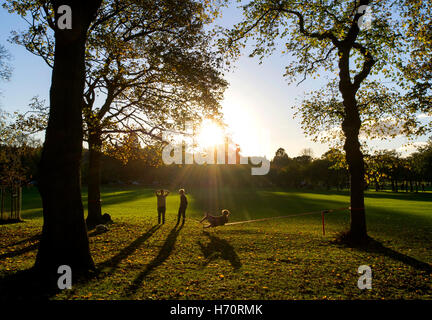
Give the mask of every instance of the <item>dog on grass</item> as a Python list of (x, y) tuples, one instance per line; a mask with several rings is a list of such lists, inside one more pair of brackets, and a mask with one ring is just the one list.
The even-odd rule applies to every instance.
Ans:
[(228, 218), (230, 214), (230, 211), (226, 209), (222, 210), (222, 215), (220, 216), (213, 216), (206, 212), (204, 218), (199, 222), (201, 223), (206, 220), (210, 223), (209, 224), (202, 227), (207, 228), (211, 227), (213, 228), (218, 226), (222, 226), (226, 224), (228, 222)]

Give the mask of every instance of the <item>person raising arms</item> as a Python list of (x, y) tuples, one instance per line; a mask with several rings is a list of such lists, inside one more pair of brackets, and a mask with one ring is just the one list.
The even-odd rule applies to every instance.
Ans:
[(164, 190), (162, 189), (158, 191), (155, 191), (155, 194), (157, 198), (157, 202), (158, 220), (158, 224), (161, 224), (161, 220), (163, 225), (165, 223), (166, 203), (166, 198), (169, 193), (171, 193), (167, 190)]

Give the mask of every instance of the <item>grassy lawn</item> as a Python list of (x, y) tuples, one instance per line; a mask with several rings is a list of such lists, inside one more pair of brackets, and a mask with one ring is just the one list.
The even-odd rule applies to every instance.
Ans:
[[(187, 221), (181, 229), (174, 227), (180, 198), (175, 194), (167, 197), (167, 223), (157, 227), (156, 201), (152, 190), (138, 187), (104, 187), (103, 192), (103, 212), (110, 213), (115, 223), (109, 227), (109, 232), (97, 235), (90, 231), (90, 244), (93, 257), (100, 272), (97, 277), (79, 284), (52, 297), (58, 299), (432, 299), (432, 193), (409, 194), (411, 193), (367, 192), (366, 198), (368, 229), (376, 244), (367, 248), (350, 248), (332, 243), (337, 233), (346, 229), (350, 223), (347, 210), (326, 215), (326, 236), (322, 235), (320, 214), (309, 215), (222, 227), (215, 231), (204, 232), (196, 220), (203, 215), (204, 210), (215, 213), (226, 207), (232, 212), (231, 221), (239, 221), (307, 212), (348, 206), (349, 198), (347, 192), (311, 192), (274, 189), (253, 190), (237, 189), (208, 189), (191, 190), (188, 195), (190, 205), (187, 212)], [(0, 225), (0, 276), (6, 276), (31, 267), (36, 256), (38, 239), (42, 224), (40, 199), (35, 189), (23, 191), (23, 216), (25, 223)], [(359, 265), (370, 265), (373, 273), (372, 290), (359, 290), (357, 286)], [(86, 195), (83, 199), (86, 206)]]

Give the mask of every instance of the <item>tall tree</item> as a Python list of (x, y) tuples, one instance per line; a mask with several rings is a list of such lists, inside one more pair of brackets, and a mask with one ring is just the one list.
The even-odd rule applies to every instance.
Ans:
[(399, 81), (402, 87), (408, 91), (406, 98), (410, 108), (413, 112), (420, 110), (428, 121), (423, 121), (423, 125), (427, 130), (432, 130), (432, 123), (431, 119), (432, 115), (432, 19), (431, 15), (432, 7), (432, 0), (398, 0), (397, 3), (401, 9), (402, 25), (406, 27), (403, 30), (404, 36), (411, 40), (410, 46), (406, 48), (406, 55), (399, 58), (399, 67), (402, 71), (402, 76)]
[[(111, 0), (103, 3), (95, 20), (90, 24), (86, 52), (86, 84), (83, 97), (83, 113), (85, 121), (85, 136), (89, 149), (88, 192), (88, 227), (102, 222), (100, 191), (100, 177), (101, 155), (110, 145), (122, 142), (122, 135), (134, 133), (140, 137), (141, 143), (161, 138), (162, 130), (180, 130), (183, 123), (206, 116), (219, 116), (219, 102), (226, 85), (219, 70), (222, 61), (211, 49), (209, 36), (204, 32), (204, 24), (210, 22), (205, 5), (200, 1), (169, 0), (151, 1), (135, 0), (125, 1)], [(40, 56), (51, 66), (53, 56), (50, 35), (45, 25), (49, 22), (43, 20), (39, 15), (33, 14), (30, 28), (21, 34), (16, 34), (14, 40), (23, 45), (31, 52)], [(128, 148), (121, 148), (124, 152)]]
[[(287, 67), (285, 75), (292, 81), (301, 75), (302, 81), (311, 76), (314, 77), (323, 72), (336, 75), (330, 82), (336, 85), (340, 99), (338, 114), (344, 139), (344, 147), (351, 180), (351, 223), (347, 238), (354, 242), (361, 242), (367, 240), (366, 219), (364, 201), (365, 174), (364, 161), (359, 136), (362, 123), (358, 95), (369, 75), (378, 74), (383, 77), (392, 78), (392, 69), (387, 66), (392, 64), (389, 52), (402, 55), (400, 43), (406, 38), (400, 36), (397, 20), (392, 17), (393, 10), (389, 1), (302, 1), (280, 0), (255, 0), (243, 6), (244, 20), (228, 32), (226, 39), (221, 41), (230, 54), (237, 55), (247, 39), (254, 38), (255, 48), (250, 56), (258, 56), (262, 58), (279, 48), (277, 39), (284, 41), (283, 51), (293, 56)], [(369, 5), (374, 15), (370, 28), (360, 28), (365, 19), (365, 12)], [(314, 117), (312, 112), (307, 115)], [(317, 105), (315, 110), (321, 106)]]
[[(98, 224), (101, 220), (100, 190), (100, 158), (104, 148), (111, 142), (116, 142), (124, 134), (135, 133), (142, 143), (161, 139), (163, 130), (180, 130), (184, 123), (208, 115), (217, 116), (219, 111), (219, 101), (226, 86), (219, 70), (221, 60), (210, 50), (209, 39), (203, 30), (204, 23), (210, 21), (204, 16), (205, 9), (201, 2), (193, 1), (162, 0), (164, 1), (131, 1), (119, 11), (114, 18), (102, 18), (104, 25), (93, 24), (94, 34), (89, 44), (87, 88), (84, 96), (85, 108), (85, 117), (88, 130), (89, 154), (89, 215), (87, 220), (90, 225)], [(93, 101), (98, 88), (106, 92), (106, 98), (100, 107)]]
[[(12, 2), (9, 9), (19, 13), (23, 11), (34, 11), (45, 17), (54, 33), (55, 47), (53, 54), (53, 67), (50, 94), (50, 106), (49, 117), (40, 164), (39, 190), (42, 198), (44, 223), (38, 252), (35, 264), (36, 269), (52, 273), (57, 272), (59, 265), (69, 265), (75, 274), (85, 272), (95, 267), (90, 252), (81, 196), (80, 170), (83, 136), (82, 111), (82, 99), (85, 82), (85, 52), (87, 35), (90, 24), (96, 17), (97, 11), (101, 4), (101, 0), (77, 1), (53, 1), (34, 1)], [(63, 5), (70, 6), (72, 14), (72, 28), (59, 28), (59, 20), (64, 14)]]

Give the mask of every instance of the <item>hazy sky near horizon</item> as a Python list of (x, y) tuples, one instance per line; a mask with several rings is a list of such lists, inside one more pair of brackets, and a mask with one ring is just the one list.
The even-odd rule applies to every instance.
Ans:
[[(328, 149), (328, 145), (312, 142), (303, 132), (300, 125), (301, 118), (294, 118), (296, 100), (300, 101), (304, 92), (322, 85), (320, 80), (307, 80), (297, 87), (295, 83), (289, 86), (283, 76), (284, 68), (288, 61), (289, 57), (277, 51), (260, 65), (258, 59), (247, 57), (253, 46), (249, 46), (244, 50), (242, 57), (235, 62), (235, 67), (232, 72), (226, 74), (226, 79), (229, 83), (222, 105), (226, 120), (233, 134), (243, 149), (256, 150), (258, 145), (260, 155), (273, 156), (278, 147), (283, 147), (287, 152), (289, 156), (296, 156), (305, 148), (312, 148), (315, 156), (319, 156)], [(12, 57), (11, 64), (13, 68), (13, 73), (10, 82), (0, 82), (0, 107), (9, 112), (27, 110), (31, 98), (38, 95), (48, 102), (49, 91), (51, 79), (51, 69), (44, 63), (42, 59), (31, 54), (22, 47), (12, 44), (7, 41), (12, 30), (23, 30), (27, 24), (19, 16), (10, 14), (4, 9), (0, 7), (0, 44), (4, 45)], [(241, 11), (233, 7), (224, 10), (222, 18), (217, 20), (216, 24), (227, 27), (241, 21)], [(400, 152), (407, 140), (401, 137), (388, 141), (372, 141), (367, 144), (375, 149), (396, 149)], [(422, 137), (416, 140), (420, 143), (426, 141), (428, 137)], [(241, 141), (244, 136), (249, 137)]]

